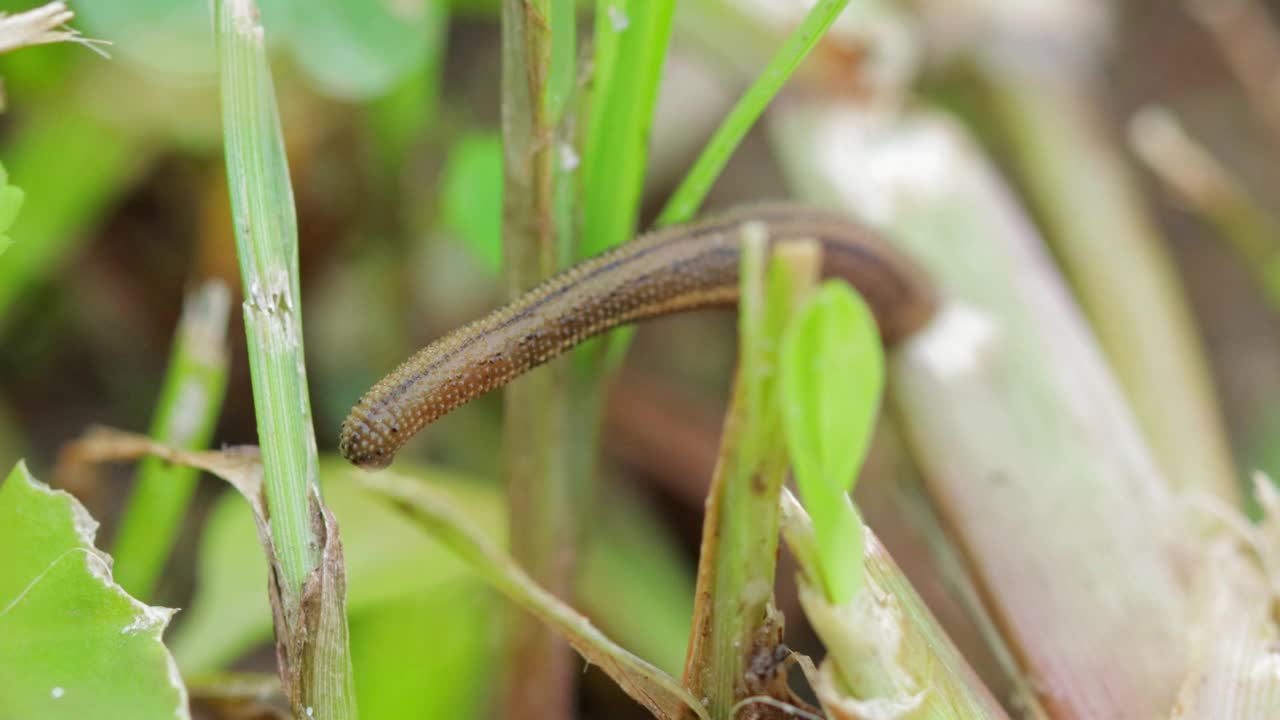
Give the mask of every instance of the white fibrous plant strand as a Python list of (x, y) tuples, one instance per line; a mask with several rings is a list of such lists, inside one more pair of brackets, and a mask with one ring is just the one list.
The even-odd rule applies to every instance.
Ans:
[(83, 45), (103, 56), (108, 56), (100, 46), (111, 44), (107, 41), (87, 38), (67, 25), (75, 16), (64, 1), (58, 0), (20, 13), (12, 14), (0, 12), (0, 54), (24, 47), (61, 42), (71, 42)]

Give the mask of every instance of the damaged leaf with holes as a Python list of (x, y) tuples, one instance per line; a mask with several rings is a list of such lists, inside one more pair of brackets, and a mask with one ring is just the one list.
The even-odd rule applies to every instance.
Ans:
[(160, 639), (174, 611), (142, 604), (112, 580), (110, 557), (93, 546), (98, 525), (81, 504), (68, 493), (52, 489), (34, 478), (21, 461), (0, 487), (0, 599), (0, 718), (127, 720), (188, 718), (187, 693), (172, 657)]

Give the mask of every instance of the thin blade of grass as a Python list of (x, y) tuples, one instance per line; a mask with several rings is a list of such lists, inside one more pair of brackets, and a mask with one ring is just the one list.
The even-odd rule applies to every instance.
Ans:
[(221, 0), (217, 7), (219, 53), (228, 180), (245, 298), (243, 307), (258, 428), (264, 461), (271, 525), (281, 557), (284, 591), (296, 601), (306, 578), (317, 564), (317, 545), (311, 531), (306, 498), (316, 482), (317, 454), (303, 364), (296, 217), (280, 122), (265, 52), (263, 32), (253, 0)]
[(281, 127), (257, 6), (250, 0), (219, 0), (214, 8), (228, 182), (245, 298), (243, 308), (272, 546), (279, 573), (272, 573), (279, 668), (296, 715), (351, 719), (357, 714), (346, 627), (344, 571), (336, 524), (319, 498), (317, 447), (313, 429), (303, 349), (296, 216)]
[(722, 123), (685, 178), (668, 201), (659, 217), (659, 224), (670, 224), (688, 221), (693, 217), (734, 151), (769, 103), (847, 5), (849, 0), (820, 0), (813, 7), (803, 21), (769, 62), (762, 74), (737, 103)]
[(675, 719), (687, 710), (700, 718), (708, 718), (694, 697), (673, 678), (612, 642), (571, 607), (540, 586), (513, 561), (488, 542), (481, 533), (466, 523), (464, 512), (445, 495), (424, 484), (386, 474), (358, 476), (359, 482), (392, 500), (421, 523), (425, 530), (468, 563), (479, 575), (511, 600), (566, 637), (584, 658), (597, 665), (619, 684), (629, 695), (659, 718)]
[(588, 112), (582, 162), (582, 239), (576, 255), (587, 258), (634, 237), (646, 168), (648, 136), (671, 31), (675, 0), (597, 0), (595, 19), (594, 84)]
[[(222, 407), (227, 378), (226, 337), (231, 294), (223, 283), (210, 280), (187, 295), (149, 436), (160, 442), (192, 451), (207, 448)], [(141, 464), (134, 487), (113, 542), (114, 572), (117, 581), (137, 598), (150, 598), (169, 556), (181, 522), (196, 487), (197, 473), (193, 468), (167, 464), (157, 458), (149, 458)]]

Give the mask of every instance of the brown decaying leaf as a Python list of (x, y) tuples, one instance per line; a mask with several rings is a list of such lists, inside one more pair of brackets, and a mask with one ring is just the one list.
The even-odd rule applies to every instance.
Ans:
[[(56, 475), (62, 483), (91, 484), (95, 464), (136, 460), (149, 455), (204, 470), (225, 480), (250, 502), (261, 544), (269, 562), (269, 586), (277, 643), (276, 648), (281, 681), (291, 706), (304, 714), (316, 704), (311, 699), (322, 694), (351, 693), (349, 668), (335, 668), (332, 663), (350, 659), (345, 653), (324, 652), (322, 648), (347, 645), (347, 626), (344, 612), (345, 576), (341, 542), (336, 521), (313, 487), (311, 498), (311, 514), (316, 536), (320, 539), (321, 562), (305, 583), (298, 608), (289, 609), (283, 601), (278, 580), (279, 566), (269, 526), (269, 512), (263, 492), (263, 471), (258, 447), (244, 446), (217, 451), (193, 452), (173, 448), (139, 435), (97, 426), (62, 450)], [(346, 687), (333, 687), (334, 682), (344, 683)]]

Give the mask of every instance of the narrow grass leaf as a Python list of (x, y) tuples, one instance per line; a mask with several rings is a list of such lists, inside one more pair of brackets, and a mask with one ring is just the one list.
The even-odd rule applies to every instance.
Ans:
[[(183, 449), (200, 450), (208, 446), (221, 411), (227, 379), (226, 337), (230, 302), (230, 291), (220, 281), (210, 281), (190, 293), (185, 301), (170, 360), (150, 432), (151, 438)], [(166, 463), (155, 457), (142, 462), (136, 484), (121, 518), (113, 546), (117, 581), (137, 597), (149, 598), (169, 556), (183, 517), (196, 487), (197, 471), (193, 468)]]
[(685, 178), (669, 200), (659, 218), (660, 225), (686, 222), (693, 217), (733, 153), (769, 103), (847, 5), (850, 0), (820, 0), (770, 61), (763, 73), (738, 102), (722, 123)]
[(595, 21), (594, 86), (590, 102), (582, 164), (582, 191), (583, 233), (577, 257), (592, 256), (634, 236), (646, 165), (649, 132), (671, 31), (675, 0), (597, 0)]
[(281, 579), (288, 606), (296, 607), (303, 583), (318, 563), (318, 543), (312, 532), (308, 498), (317, 478), (317, 456), (303, 356), (298, 268), (298, 241), (295, 210), (279, 116), (265, 51), (264, 33), (253, 0), (220, 0), (216, 9), (227, 172), (245, 298), (244, 314), (259, 438), (263, 456), (270, 521), (283, 575)]
[(383, 474), (363, 474), (358, 479), (363, 485), (384, 495), (417, 519), (425, 530), (460, 557), (503, 595), (564, 635), (577, 651), (615, 680), (625, 692), (659, 718), (676, 719), (689, 710), (702, 719), (708, 717), (698, 701), (672, 677), (617, 645), (598, 630), (584, 617), (533, 581), (512, 559), (501, 552), (465, 520), (466, 514), (443, 493), (426, 485)]

